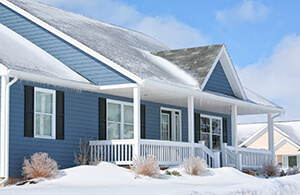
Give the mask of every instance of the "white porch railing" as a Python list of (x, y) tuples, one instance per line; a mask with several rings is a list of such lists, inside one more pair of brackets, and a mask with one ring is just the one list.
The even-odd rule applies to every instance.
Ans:
[(119, 165), (127, 165), (132, 163), (132, 159), (134, 147), (134, 140), (130, 139), (124, 139), (122, 140), (102, 140), (90, 141), (91, 153), (91, 162), (98, 162), (100, 161), (113, 162)]
[[(220, 152), (213, 152), (204, 145), (204, 143), (193, 144), (186, 142), (175, 142), (169, 141), (155, 140), (141, 139), (139, 143), (140, 143), (140, 156), (144, 156), (151, 155), (155, 156), (159, 163), (159, 164), (164, 166), (171, 165), (175, 165), (182, 164), (184, 160), (192, 156), (198, 156), (206, 160), (209, 167), (220, 167)], [(132, 159), (134, 156), (134, 140), (125, 139), (121, 140), (99, 140), (90, 142), (91, 152), (91, 161), (104, 161), (111, 162), (115, 163), (119, 165), (128, 165), (132, 164)], [(194, 149), (194, 154), (192, 155), (193, 147)]]
[(234, 147), (223, 144), (222, 147), (222, 160), (223, 166), (229, 166), (234, 167), (240, 170), (245, 169), (258, 169), (262, 167), (264, 162), (266, 162), (271, 159), (271, 151), (260, 149), (241, 148), (237, 148), (237, 154)]

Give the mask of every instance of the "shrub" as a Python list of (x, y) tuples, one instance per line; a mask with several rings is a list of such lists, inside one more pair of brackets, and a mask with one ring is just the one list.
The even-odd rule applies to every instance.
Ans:
[(263, 165), (262, 169), (260, 170), (260, 174), (265, 176), (266, 177), (270, 177), (279, 175), (279, 167), (280, 166), (276, 165), (275, 164), (271, 159), (270, 161), (266, 161)]
[(160, 172), (159, 164), (155, 157), (151, 155), (146, 156), (148, 157), (133, 158), (133, 165), (131, 166), (131, 170), (133, 170), (136, 175), (136, 177), (139, 175), (143, 175), (151, 177), (155, 177), (159, 176)]
[(166, 170), (165, 173), (167, 175), (173, 175), (178, 177), (182, 175), (177, 171), (175, 170), (171, 172), (168, 170)]
[(57, 162), (49, 157), (47, 153), (46, 153), (38, 152), (40, 153), (35, 153), (29, 157), (31, 158), (27, 160), (25, 156), (22, 168), (22, 174), (26, 179), (41, 178), (45, 178), (57, 175), (59, 171), (58, 168)]
[(207, 170), (207, 165), (205, 160), (200, 158), (201, 157), (191, 157), (191, 158), (184, 160), (184, 161), (183, 165), (186, 172), (187, 173), (191, 175), (204, 175), (206, 170)]
[(294, 175), (300, 173), (299, 168), (300, 167), (295, 166), (292, 168), (290, 168), (286, 170), (286, 175)]
[(87, 165), (89, 164), (94, 165), (95, 163), (96, 162), (91, 162), (90, 157), (90, 146), (89, 144), (92, 139), (93, 138), (88, 139), (84, 138), (85, 139), (80, 138), (79, 143), (77, 150), (74, 150), (74, 163), (78, 165)]

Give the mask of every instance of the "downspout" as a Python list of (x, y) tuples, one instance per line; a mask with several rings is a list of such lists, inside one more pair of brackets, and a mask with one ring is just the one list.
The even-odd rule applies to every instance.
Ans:
[[(4, 176), (4, 180), (1, 181), (0, 184), (1, 185), (5, 184), (8, 181), (9, 177), (9, 126), (10, 102), (10, 86), (12, 86), (18, 79), (18, 77), (16, 75), (13, 80), (8, 83), (7, 83), (9, 80), (9, 76), (5, 74), (4, 79), (1, 80), (4, 81), (5, 81), (5, 85), (1, 85), (6, 87), (5, 88), (0, 90), (4, 90), (2, 94), (6, 95), (5, 96), (5, 105), (0, 105), (5, 107), (3, 109), (3, 112), (0, 113), (5, 115), (3, 116), (1, 115), (1, 122), (5, 122), (6, 123), (0, 126), (5, 128), (0, 130), (4, 132), (0, 135), (4, 135), (4, 138), (1, 137), (1, 140), (4, 140), (4, 143), (1, 143), (1, 152), (2, 152), (6, 153), (3, 155), (1, 154), (2, 158), (4, 155), (4, 159), (1, 158), (1, 164), (4, 163), (4, 168), (3, 170), (5, 175)], [(2, 119), (2, 116), (3, 117), (5, 118)]]

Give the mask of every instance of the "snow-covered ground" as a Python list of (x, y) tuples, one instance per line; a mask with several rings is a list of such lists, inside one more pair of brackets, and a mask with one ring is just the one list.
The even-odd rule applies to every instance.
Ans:
[(159, 194), (247, 194), (269, 194), (300, 194), (300, 175), (288, 176), (280, 178), (266, 179), (259, 178), (244, 174), (232, 168), (208, 169), (206, 176), (192, 176), (184, 174), (182, 168), (174, 168), (182, 173), (181, 177), (163, 175), (157, 179), (146, 177), (142, 177), (135, 179), (134, 175), (132, 171), (112, 164), (104, 162), (97, 166), (80, 166), (63, 170), (61, 170), (59, 178), (42, 181), (36, 184), (28, 184), (21, 186), (11, 186), (0, 189), (0, 194), (20, 194), (24, 195), (47, 194), (55, 195), (64, 194), (70, 194), (74, 195), (79, 194), (132, 194), (130, 195), (139, 194), (145, 195), (148, 194), (154, 195)]

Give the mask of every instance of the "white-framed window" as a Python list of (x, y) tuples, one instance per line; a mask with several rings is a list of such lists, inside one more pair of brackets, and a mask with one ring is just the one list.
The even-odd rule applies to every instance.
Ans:
[(299, 168), (300, 164), (300, 155), (283, 155), (282, 158), (282, 168), (287, 169), (287, 168), (291, 168), (295, 166), (298, 166)]
[(208, 115), (201, 115), (200, 120), (200, 136), (201, 134), (200, 140), (205, 141), (205, 145), (209, 148), (213, 150), (219, 150), (221, 149), (222, 137), (222, 118)]
[(119, 139), (132, 139), (134, 138), (133, 127), (133, 105), (132, 103), (113, 100), (107, 99), (107, 138), (108, 140)]
[(161, 140), (176, 141), (181, 141), (181, 111), (179, 110), (167, 108), (163, 108), (162, 106), (161, 111), (160, 121), (161, 131)]
[(34, 90), (34, 137), (41, 138), (46, 138), (55, 139), (55, 129), (56, 105), (56, 91), (42, 88), (39, 88), (35, 87)]

